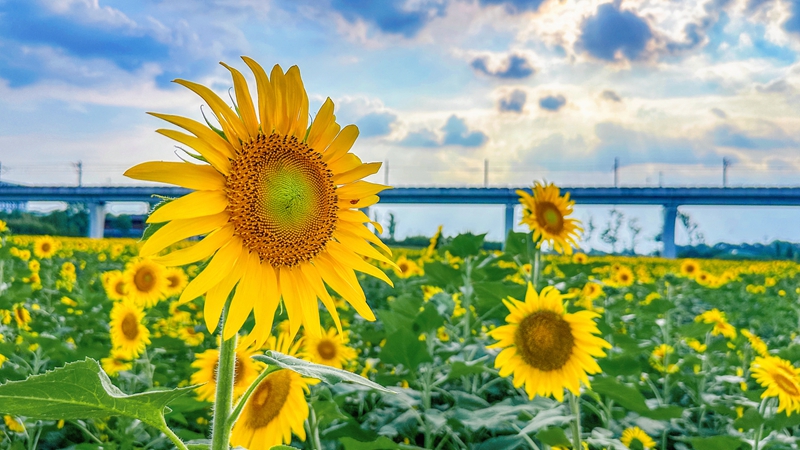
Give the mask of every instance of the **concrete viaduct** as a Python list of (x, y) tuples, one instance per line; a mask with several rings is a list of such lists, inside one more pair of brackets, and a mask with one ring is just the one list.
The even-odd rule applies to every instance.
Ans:
[[(800, 206), (800, 188), (764, 188), (748, 187), (726, 188), (686, 188), (682, 187), (656, 188), (629, 187), (621, 188), (577, 188), (561, 187), (562, 193), (569, 192), (572, 199), (578, 204), (607, 205), (659, 205), (663, 207), (663, 257), (674, 258), (677, 254), (674, 240), (678, 207), (686, 205), (749, 206)], [(182, 188), (153, 186), (119, 187), (39, 187), (4, 185), (0, 187), (0, 202), (55, 201), (88, 204), (90, 214), (89, 237), (101, 238), (103, 234), (106, 202), (143, 202), (154, 204), (161, 200), (153, 195), (172, 197), (182, 196), (190, 191)], [(380, 194), (382, 204), (424, 204), (505, 205), (505, 234), (514, 227), (514, 207), (519, 204), (515, 188), (456, 188), (452, 187), (432, 188), (401, 187), (385, 191)]]

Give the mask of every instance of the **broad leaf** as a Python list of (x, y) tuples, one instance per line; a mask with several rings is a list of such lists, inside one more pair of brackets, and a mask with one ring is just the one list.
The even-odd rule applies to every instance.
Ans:
[(555, 427), (547, 428), (540, 431), (536, 434), (536, 438), (546, 444), (551, 446), (572, 447), (570, 440), (567, 437), (563, 429)]
[(284, 369), (291, 370), (304, 376), (317, 379), (329, 384), (333, 385), (343, 381), (359, 384), (370, 388), (389, 393), (393, 392), (382, 386), (356, 374), (344, 370), (309, 362), (287, 355), (272, 351), (268, 351), (263, 355), (256, 355), (252, 357), (269, 365), (275, 365)]
[(645, 399), (639, 390), (621, 383), (610, 377), (596, 378), (592, 383), (592, 390), (609, 398), (614, 400), (622, 406), (643, 416), (657, 420), (663, 420), (681, 417), (683, 409), (677, 406), (667, 406), (661, 407), (651, 410), (646, 404)]
[(23, 416), (36, 419), (65, 420), (100, 418), (112, 416), (126, 416), (134, 418), (160, 429), (164, 427), (164, 409), (173, 400), (194, 389), (189, 387), (127, 395), (114, 386), (97, 361), (89, 358), (83, 361), (73, 362), (44, 374), (32, 376), (25, 380), (6, 383), (0, 386), (0, 413)]
[(698, 437), (685, 439), (692, 444), (692, 447), (696, 450), (729, 450), (750, 449), (751, 446), (739, 438), (730, 436), (714, 436), (712, 437)]

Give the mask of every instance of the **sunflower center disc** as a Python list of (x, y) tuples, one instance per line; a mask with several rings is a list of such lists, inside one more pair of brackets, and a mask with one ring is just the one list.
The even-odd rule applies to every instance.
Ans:
[(228, 210), (236, 235), (240, 237), (249, 250), (258, 254), (261, 260), (275, 267), (291, 267), (310, 260), (325, 249), (327, 243), (331, 238), (337, 222), (337, 195), (331, 172), (321, 158), (320, 154), (295, 138), (273, 134), (268, 137), (260, 135), (252, 141), (244, 144), (238, 158), (232, 162), (231, 171), (227, 178), (226, 191), (229, 201)]
[(550, 311), (538, 311), (524, 318), (520, 323), (515, 334), (515, 343), (521, 356), (526, 363), (542, 371), (550, 371), (559, 369), (565, 365), (571, 356), (574, 345), (574, 340), (570, 325), (560, 315)]
[(773, 376), (775, 383), (779, 386), (781, 390), (787, 393), (793, 397), (800, 396), (800, 391), (795, 383), (783, 375), (776, 372)]
[(336, 354), (336, 347), (333, 343), (328, 340), (322, 340), (317, 347), (318, 352), (323, 359), (328, 360), (335, 358)]
[(139, 333), (138, 321), (134, 314), (130, 313), (126, 314), (121, 323), (121, 330), (123, 335), (129, 340), (134, 340), (138, 337)]
[(178, 286), (179, 284), (179, 278), (176, 276), (170, 276), (166, 278), (169, 282), (168, 288), (174, 288)]
[(551, 233), (557, 234), (562, 231), (564, 223), (564, 219), (558, 208), (553, 204), (549, 202), (539, 202), (537, 206), (536, 216), (540, 225), (546, 230)]
[(267, 376), (259, 385), (253, 393), (249, 401), (248, 409), (250, 409), (247, 419), (248, 428), (253, 429), (257, 429), (265, 427), (274, 419), (278, 416), (289, 395), (291, 384), (291, 372), (287, 370), (279, 370)]
[(114, 289), (117, 294), (121, 295), (125, 295), (126, 293), (124, 280), (120, 280), (116, 282)]
[(133, 277), (134, 283), (137, 289), (141, 292), (150, 292), (154, 287), (156, 283), (155, 275), (149, 270), (144, 268), (137, 271)]
[(43, 243), (41, 247), (41, 251), (45, 253), (49, 252), (51, 248), (50, 244), (45, 242), (46, 243)]

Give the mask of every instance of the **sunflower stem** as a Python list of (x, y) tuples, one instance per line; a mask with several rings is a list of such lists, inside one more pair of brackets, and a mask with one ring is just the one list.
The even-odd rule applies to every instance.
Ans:
[(571, 411), (575, 418), (571, 425), (572, 431), (572, 439), (573, 449), (578, 450), (582, 450), (581, 429), (581, 417), (579, 396), (577, 396), (571, 392), (568, 392), (568, 395)]
[(228, 423), (227, 428), (231, 429), (240, 415), (249, 398), (258, 386), (268, 375), (280, 369), (280, 367), (272, 365), (262, 371), (259, 375), (247, 389), (240, 399), (239, 399), (228, 418)]
[(211, 450), (228, 450), (232, 427), (229, 424), (229, 418), (232, 414), (233, 406), (233, 391), (235, 364), (236, 335), (227, 340), (222, 339), (223, 326), (226, 320), (229, 306), (227, 304), (222, 312), (220, 324), (220, 346), (218, 367), (212, 429), (212, 439)]
[(532, 281), (534, 288), (538, 293), (539, 289), (538, 283), (539, 284), (541, 268), (541, 247), (537, 244), (534, 251), (532, 266)]

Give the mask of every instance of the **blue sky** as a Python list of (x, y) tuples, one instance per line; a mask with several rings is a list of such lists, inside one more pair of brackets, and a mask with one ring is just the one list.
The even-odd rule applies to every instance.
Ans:
[[(171, 142), (153, 132), (164, 125), (144, 112), (155, 111), (201, 118), (200, 99), (170, 81), (181, 77), (209, 85), (224, 96), (232, 84), (220, 60), (245, 68), (238, 56), (247, 54), (263, 64), (299, 65), (314, 109), (328, 96), (334, 100), (340, 122), (358, 124), (362, 133), (354, 149), (364, 160), (389, 161), (390, 185), (481, 185), (484, 160), (488, 160), (490, 184), (520, 186), (542, 178), (564, 185), (609, 185), (614, 157), (619, 157), (622, 185), (720, 185), (723, 156), (733, 162), (729, 176), (732, 185), (796, 185), (800, 169), (800, 0), (640, 0), (636, 1), (538, 0), (310, 0), (288, 1), (240, 0), (112, 0), (0, 0), (0, 180), (34, 184), (72, 184), (77, 178), (72, 163), (83, 160), (85, 184), (124, 184), (123, 169), (145, 160), (176, 159)], [(785, 230), (773, 221), (728, 232), (723, 225), (737, 210), (711, 212), (698, 211), (709, 240), (761, 241), (765, 237), (784, 237)], [(430, 233), (443, 220), (447, 229), (501, 232), (491, 219), (484, 224), (468, 219), (472, 214), (491, 216), (477, 209), (435, 219), (407, 211), (400, 233)], [(641, 222), (658, 224), (657, 212), (644, 214)]]

